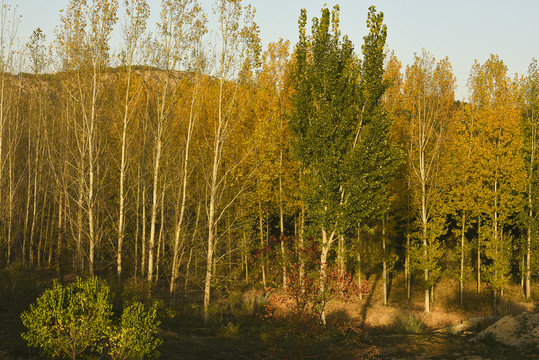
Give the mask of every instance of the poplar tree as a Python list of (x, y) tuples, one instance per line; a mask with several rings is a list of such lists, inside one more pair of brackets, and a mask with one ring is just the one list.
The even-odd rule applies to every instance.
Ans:
[(392, 182), (401, 159), (401, 155), (396, 146), (390, 139), (390, 133), (393, 122), (387, 111), (383, 102), (383, 97), (390, 84), (384, 77), (385, 46), (387, 35), (387, 27), (383, 23), (383, 12), (377, 13), (375, 7), (371, 5), (366, 22), (368, 33), (364, 38), (362, 49), (363, 58), (360, 69), (359, 95), (357, 101), (359, 112), (359, 118), (354, 131), (354, 137), (351, 150), (346, 159), (346, 172), (347, 176), (344, 195), (347, 217), (347, 226), (361, 223), (382, 224), (381, 242), (382, 250), (384, 304), (387, 304), (388, 291), (386, 222), (389, 209), (388, 186)]
[(77, 138), (80, 158), (77, 165), (79, 178), (78, 217), (77, 256), (78, 270), (82, 270), (82, 218), (84, 212), (87, 222), (87, 234), (89, 242), (88, 262), (90, 275), (94, 274), (95, 249), (99, 236), (97, 231), (98, 227), (97, 196), (99, 185), (97, 177), (99, 164), (98, 159), (100, 154), (99, 121), (102, 116), (101, 100), (103, 77), (103, 72), (109, 61), (109, 41), (113, 27), (117, 20), (116, 14), (118, 6), (117, 0), (71, 0), (66, 10), (61, 17), (62, 25), (58, 33), (57, 44), (58, 49), (64, 61), (63, 66), (65, 71), (72, 71), (74, 76), (66, 79), (65, 88), (68, 92), (68, 96), (76, 101), (78, 109), (75, 115), (81, 120), (77, 126)]
[(527, 178), (527, 231), (525, 245), (525, 264), (522, 269), (525, 279), (525, 296), (528, 301), (531, 295), (532, 255), (536, 253), (537, 245), (537, 230), (538, 182), (539, 180), (537, 176), (539, 156), (538, 152), (539, 140), (539, 71), (537, 60), (534, 58), (528, 68), (528, 74), (524, 79), (522, 91), (523, 105), (524, 158), (526, 162)]
[(124, 5), (126, 13), (125, 23), (123, 25), (123, 34), (124, 40), (122, 61), (125, 71), (126, 82), (123, 103), (120, 168), (119, 185), (118, 224), (117, 249), (116, 256), (118, 281), (122, 281), (122, 257), (123, 253), (122, 248), (125, 235), (125, 216), (126, 190), (126, 176), (128, 165), (128, 161), (127, 152), (131, 137), (128, 133), (129, 126), (133, 119), (134, 115), (134, 108), (141, 91), (140, 85), (132, 92), (133, 67), (136, 62), (137, 51), (142, 37), (146, 29), (147, 21), (150, 14), (149, 7), (145, 0), (125, 0)]
[(430, 291), (435, 281), (439, 276), (440, 268), (438, 263), (442, 253), (441, 249), (440, 236), (445, 232), (445, 222), (441, 209), (442, 179), (440, 168), (440, 154), (445, 136), (445, 130), (450, 120), (454, 102), (455, 80), (448, 59), (444, 59), (438, 62), (428, 53), (424, 51), (422, 56), (415, 55), (414, 63), (406, 68), (404, 87), (405, 104), (404, 109), (407, 113), (408, 127), (408, 160), (410, 165), (411, 187), (415, 209), (418, 219), (418, 227), (415, 257), (416, 267), (423, 271), (424, 275), (425, 307), (425, 312), (430, 312)]
[(518, 106), (515, 83), (507, 76), (507, 68), (497, 55), (493, 55), (483, 64), (475, 63), (472, 69), (469, 81), (472, 105), (480, 139), (477, 149), (479, 153), (477, 160), (479, 164), (477, 172), (480, 177), (481, 188), (478, 192), (480, 200), (487, 206), (485, 217), (491, 221), (483, 228), (489, 236), (485, 240), (485, 256), (491, 260), (485, 269), (487, 279), (493, 292), (493, 303), (495, 308), (498, 291), (502, 292), (510, 270), (512, 239), (507, 227), (519, 210), (525, 206), (523, 201), (526, 181), (526, 172), (521, 154), (522, 144), (520, 113)]
[[(375, 8), (371, 6), (367, 21), (368, 33), (363, 47), (364, 61), (361, 65), (354, 53), (352, 43), (346, 36), (342, 37), (339, 28), (339, 6), (331, 12), (324, 7), (321, 18), (313, 18), (312, 37), (307, 37), (306, 28), (307, 18), (306, 11), (302, 10), (299, 21), (300, 39), (295, 49), (295, 62), (291, 71), (291, 83), (296, 92), (293, 96), (290, 125), (293, 135), (291, 142), (304, 174), (305, 187), (303, 197), (306, 204), (310, 233), (317, 234), (320, 244), (320, 294), (325, 297), (328, 254), (337, 238), (342, 235), (351, 224), (357, 224), (358, 220), (380, 216), (385, 212), (386, 188), (396, 157), (389, 143), (389, 120), (380, 104), (380, 99), (385, 89), (382, 79), (383, 75), (384, 49), (386, 34), (382, 13), (376, 14)], [(323, 311), (321, 321), (325, 321)]]
[(292, 85), (296, 92), (292, 99), (292, 112), (289, 126), (293, 132), (292, 145), (305, 175), (306, 188), (303, 196), (307, 204), (310, 226), (320, 240), (320, 293), (324, 296), (326, 277), (327, 257), (333, 243), (342, 232), (344, 210), (343, 191), (346, 155), (351, 150), (354, 139), (354, 131), (358, 122), (358, 110), (356, 104), (358, 93), (359, 64), (356, 59), (351, 41), (346, 37), (342, 38), (339, 28), (339, 7), (335, 6), (333, 11), (323, 7), (321, 18), (313, 18), (312, 35), (309, 39), (306, 31), (307, 13), (303, 8), (299, 20), (300, 39), (295, 49), (295, 63), (291, 73)]

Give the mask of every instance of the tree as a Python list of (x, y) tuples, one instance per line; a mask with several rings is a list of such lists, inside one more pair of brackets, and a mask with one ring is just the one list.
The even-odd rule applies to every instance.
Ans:
[[(306, 188), (303, 196), (308, 208), (308, 214), (313, 233), (317, 232), (320, 240), (320, 295), (324, 296), (328, 253), (343, 227), (343, 194), (345, 159), (352, 147), (354, 139), (353, 134), (358, 122), (358, 112), (355, 104), (358, 94), (357, 80), (359, 76), (359, 67), (354, 55), (352, 43), (347, 37), (342, 38), (339, 29), (339, 7), (335, 6), (330, 15), (329, 9), (323, 7), (321, 18), (313, 18), (312, 37), (308, 39), (306, 31), (307, 17), (306, 11), (302, 9), (299, 21), (300, 39), (295, 49), (295, 62), (291, 72), (291, 80), (295, 93), (292, 98), (292, 111), (289, 124), (293, 134), (291, 141), (295, 153), (305, 176)], [(322, 321), (325, 321), (325, 315), (322, 311)]]
[(183, 240), (180, 244), (180, 237), (185, 230), (184, 228), (188, 191), (187, 187), (189, 178), (190, 168), (190, 155), (192, 139), (194, 137), (195, 125), (199, 116), (200, 96), (200, 89), (203, 84), (203, 79), (205, 68), (205, 55), (202, 43), (204, 34), (207, 32), (205, 21), (205, 17), (202, 13), (198, 13), (192, 21), (192, 27), (187, 35), (186, 44), (186, 51), (190, 46), (192, 55), (184, 60), (188, 65), (188, 69), (191, 73), (191, 83), (192, 88), (188, 106), (187, 125), (187, 130), (185, 134), (185, 142), (183, 150), (183, 158), (181, 162), (182, 166), (179, 172), (181, 179), (181, 184), (178, 192), (179, 202), (179, 212), (175, 227), (173, 251), (173, 259), (169, 291), (171, 295), (174, 295), (177, 285), (179, 274), (180, 248), (183, 248)]
[(417, 255), (417, 265), (424, 273), (425, 299), (425, 312), (430, 312), (430, 289), (436, 279), (433, 273), (439, 272), (438, 260), (441, 255), (439, 236), (443, 233), (444, 221), (441, 217), (440, 200), (441, 189), (440, 154), (447, 124), (450, 120), (453, 107), (455, 80), (448, 59), (441, 60), (437, 63), (431, 55), (424, 51), (422, 56), (415, 55), (414, 63), (406, 68), (406, 72), (404, 85), (405, 109), (408, 114), (408, 138), (407, 143), (408, 157), (411, 168), (411, 173), (414, 200), (419, 219), (419, 247)]
[[(386, 29), (382, 22), (383, 14), (377, 14), (374, 7), (370, 8), (367, 23), (369, 30), (363, 48), (364, 60), (360, 67), (353, 50), (353, 45), (347, 37), (342, 38), (339, 29), (339, 8), (335, 7), (331, 14), (327, 8), (322, 10), (321, 19), (313, 18), (312, 38), (306, 36), (306, 12), (302, 11), (299, 21), (300, 29), (300, 40), (296, 46), (291, 78), (295, 93), (292, 98), (292, 112), (289, 125), (293, 133), (291, 143), (305, 175), (306, 188), (303, 196), (307, 206), (309, 225), (313, 234), (317, 232), (320, 240), (320, 293), (324, 296), (328, 255), (335, 240), (344, 234), (350, 224), (357, 224), (359, 219), (372, 219), (386, 211), (386, 187), (390, 180), (396, 158), (394, 151), (389, 142), (389, 130), (391, 123), (379, 102), (385, 88), (382, 78)], [(325, 315), (322, 311), (322, 322)]]
[(525, 266), (522, 270), (525, 275), (525, 295), (527, 300), (529, 300), (531, 293), (532, 258), (533, 248), (537, 246), (537, 227), (536, 222), (538, 201), (537, 203), (538, 181), (537, 175), (538, 165), (538, 150), (539, 140), (538, 136), (539, 124), (539, 69), (537, 64), (537, 60), (533, 59), (528, 69), (528, 74), (524, 79), (522, 91), (523, 101), (524, 154), (527, 168), (527, 208), (528, 212), (527, 225), (527, 237), (525, 247), (525, 255), (526, 261)]
[(76, 76), (65, 84), (69, 97), (76, 100), (81, 123), (77, 125), (79, 130), (78, 136), (80, 157), (77, 165), (79, 174), (78, 223), (77, 249), (78, 271), (82, 266), (82, 246), (81, 242), (83, 209), (87, 219), (89, 246), (89, 274), (94, 275), (95, 248), (98, 238), (96, 231), (97, 201), (97, 173), (99, 149), (98, 126), (101, 113), (99, 100), (101, 92), (101, 86), (103, 78), (102, 73), (109, 59), (109, 41), (113, 26), (117, 22), (116, 14), (118, 5), (117, 0), (73, 0), (69, 4), (64, 14), (61, 18), (62, 26), (58, 34), (57, 44), (59, 52), (63, 57), (65, 71), (74, 71)]
[(506, 228), (509, 222), (519, 209), (524, 208), (523, 197), (526, 181), (526, 172), (521, 154), (522, 146), (520, 111), (518, 107), (516, 85), (506, 76), (507, 68), (497, 56), (492, 55), (483, 65), (476, 62), (471, 71), (469, 82), (472, 107), (480, 138), (478, 149), (478, 174), (481, 184), (480, 200), (486, 205), (485, 212), (490, 215), (491, 222), (483, 228), (489, 235), (485, 242), (485, 255), (492, 261), (486, 268), (486, 274), (494, 295), (493, 300), (496, 307), (497, 291), (502, 291), (510, 268), (511, 249), (512, 245), (511, 234)]
[(141, 88), (140, 84), (133, 93), (131, 87), (132, 83), (133, 67), (136, 60), (136, 53), (142, 37), (145, 31), (148, 17), (149, 17), (149, 7), (145, 0), (127, 0), (123, 2), (126, 9), (126, 18), (123, 27), (124, 44), (122, 64), (125, 68), (126, 84), (123, 105), (123, 115), (121, 139), (121, 151), (119, 187), (118, 222), (117, 252), (116, 256), (117, 260), (117, 273), (118, 279), (121, 283), (122, 277), (122, 250), (125, 233), (125, 203), (126, 199), (125, 190), (125, 181), (127, 169), (127, 152), (129, 140), (128, 137), (128, 128), (133, 116), (135, 101), (140, 94)]
[(41, 347), (45, 353), (54, 358), (63, 354), (74, 360), (87, 350), (97, 351), (103, 340), (107, 329), (111, 324), (112, 306), (108, 300), (109, 290), (104, 284), (94, 278), (84, 281), (78, 278), (75, 282), (65, 287), (55, 282), (52, 289), (46, 290), (38, 299), (36, 305), (31, 305), (29, 310), (21, 315), (23, 325), (29, 330), (22, 335), (30, 346)]
[(206, 189), (207, 193), (206, 206), (208, 229), (206, 255), (206, 266), (204, 286), (204, 319), (206, 323), (209, 319), (209, 312), (212, 272), (212, 267), (214, 263), (214, 252), (217, 239), (217, 224), (224, 214), (226, 209), (237, 199), (237, 194), (225, 203), (223, 196), (223, 191), (226, 187), (226, 180), (237, 163), (225, 169), (224, 164), (224, 152), (228, 145), (227, 141), (234, 129), (234, 121), (238, 115), (238, 91), (240, 84), (238, 77), (247, 75), (256, 68), (259, 51), (258, 26), (253, 22), (254, 10), (249, 6), (243, 7), (239, 0), (218, 0), (214, 8), (214, 12), (218, 18), (220, 42), (215, 60), (215, 76), (218, 87), (216, 101), (216, 110), (210, 132), (209, 150), (210, 154), (210, 163), (206, 170)]
[(156, 306), (149, 309), (137, 302), (125, 307), (118, 325), (113, 318), (112, 305), (109, 300), (109, 288), (95, 277), (85, 280), (78, 278), (73, 283), (65, 287), (55, 282), (52, 288), (45, 291), (30, 308), (21, 315), (23, 325), (28, 329), (22, 336), (30, 346), (39, 347), (50, 357), (66, 356), (74, 360), (81, 355), (100, 354), (106, 353), (114, 359), (153, 358), (157, 356), (156, 348), (160, 345), (161, 341), (155, 338), (156, 329), (159, 323), (156, 319)]
[(363, 60), (361, 64), (358, 105), (360, 109), (359, 122), (355, 130), (352, 149), (347, 159), (347, 172), (349, 176), (344, 187), (345, 204), (349, 218), (349, 224), (353, 225), (357, 223), (370, 224), (382, 223), (383, 279), (384, 304), (387, 304), (388, 293), (387, 254), (386, 250), (387, 240), (386, 231), (387, 215), (390, 207), (389, 196), (389, 184), (393, 182), (397, 169), (400, 165), (401, 155), (398, 149), (390, 137), (390, 133), (393, 122), (385, 108), (382, 99), (390, 83), (384, 78), (385, 45), (387, 34), (387, 29), (383, 22), (383, 13), (376, 13), (375, 6), (370, 6), (367, 20), (368, 35), (364, 36), (364, 42), (362, 46)]
[[(13, 75), (16, 71), (16, 58), (15, 53), (16, 39), (20, 18), (15, 9), (5, 0), (0, 3), (0, 40), (1, 44), (0, 49), (0, 184), (4, 182), (6, 178), (5, 166), (6, 162), (6, 156), (12, 159), (13, 151), (9, 151), (15, 147), (15, 142), (11, 143), (11, 139), (6, 137), (10, 122), (14, 115), (14, 103), (15, 95), (14, 86), (11, 86), (14, 79)], [(13, 242), (12, 236), (13, 200), (13, 173), (10, 166), (8, 173), (9, 189), (9, 212), (8, 219), (6, 263), (10, 264), (12, 256)], [(12, 160), (8, 163), (12, 166)], [(0, 195), (4, 196), (1, 191)]]
[(446, 178), (449, 188), (445, 202), (449, 205), (450, 213), (460, 220), (459, 228), (456, 232), (460, 238), (458, 247), (460, 251), (459, 282), (460, 303), (463, 307), (463, 300), (466, 256), (469, 251), (469, 245), (466, 238), (466, 234), (472, 223), (471, 219), (478, 218), (481, 212), (481, 205), (478, 201), (479, 185), (476, 166), (478, 162), (477, 145), (477, 128), (470, 105), (465, 103), (460, 105), (456, 112), (455, 119), (448, 131), (449, 132), (445, 159), (447, 171)]

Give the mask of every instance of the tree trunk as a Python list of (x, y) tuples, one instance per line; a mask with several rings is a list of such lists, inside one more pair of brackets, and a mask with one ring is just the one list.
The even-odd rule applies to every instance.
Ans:
[(95, 231), (95, 213), (94, 215), (95, 207), (94, 180), (96, 168), (96, 160), (94, 155), (95, 149), (96, 133), (96, 114), (98, 83), (97, 65), (94, 64), (92, 95), (92, 104), (88, 136), (88, 167), (89, 165), (88, 174), (88, 194), (87, 194), (89, 238), (89, 270), (90, 276), (94, 276), (94, 264), (96, 240)]
[(478, 221), (478, 235), (477, 254), (477, 294), (481, 293), (481, 219), (479, 216)]
[(150, 233), (148, 245), (148, 262), (147, 279), (150, 284), (154, 281), (154, 276), (153, 272), (154, 266), (154, 254), (155, 242), (156, 224), (158, 205), (159, 172), (162, 147), (163, 125), (160, 118), (158, 125), (156, 144), (156, 147), (154, 157), (153, 182), (152, 199), (150, 226)]
[(462, 216), (461, 237), (461, 243), (460, 270), (459, 285), (460, 301), (460, 305), (463, 306), (463, 302), (464, 280), (464, 260), (465, 236), (465, 231), (466, 213), (464, 210)]
[(388, 301), (388, 291), (387, 276), (388, 278), (387, 271), (387, 263), (386, 242), (386, 232), (385, 213), (382, 217), (382, 232), (383, 262), (383, 276), (382, 274), (383, 280), (383, 302), (387, 307)]
[(358, 271), (358, 283), (359, 295), (361, 301), (363, 298), (362, 285), (362, 277), (361, 248), (362, 248), (360, 232), (360, 223), (358, 223), (357, 234), (357, 251)]
[(62, 250), (64, 233), (64, 226), (62, 221), (63, 219), (63, 200), (62, 194), (59, 194), (58, 201), (58, 231), (57, 240), (56, 263), (56, 268), (58, 277), (60, 283), (63, 283), (62, 260)]
[(196, 75), (191, 101), (189, 120), (186, 139), (184, 158), (183, 159), (181, 193), (181, 201), (179, 217), (176, 226), (174, 239), (173, 256), (172, 271), (169, 290), (171, 297), (175, 292), (179, 275), (179, 268), (178, 255), (181, 247), (183, 249), (183, 243), (180, 244), (180, 235), (183, 229), (183, 223), (185, 215), (186, 206), (189, 162), (190, 146), (194, 128), (195, 116), (195, 103), (198, 93), (198, 86), (199, 82), (198, 75)]
[(407, 292), (407, 300), (409, 301), (411, 298), (411, 276), (410, 255), (410, 235), (411, 234), (407, 233), (406, 238), (406, 253), (405, 266), (406, 270), (405, 275), (406, 288)]
[(262, 210), (261, 199), (259, 199), (259, 230), (260, 237), (261, 257), (260, 259), (261, 267), (262, 280), (264, 288), (268, 287), (267, 286), (266, 282), (265, 263), (265, 249), (264, 240), (263, 219)]
[(328, 235), (327, 231), (323, 227), (322, 232), (322, 245), (320, 257), (320, 272), (319, 289), (323, 304), (322, 305), (321, 313), (320, 314), (322, 323), (326, 326), (326, 317), (325, 310), (326, 298), (326, 294), (327, 268), (327, 257), (334, 239), (335, 235), (335, 231)]
[(279, 167), (279, 202), (280, 224), (280, 243), (281, 247), (282, 267), (283, 289), (287, 288), (287, 261), (286, 257), (284, 239), (285, 241), (284, 226), (284, 217), (283, 194), (283, 186), (282, 182), (283, 172), (283, 152), (282, 129), (282, 117), (280, 120), (280, 148)]

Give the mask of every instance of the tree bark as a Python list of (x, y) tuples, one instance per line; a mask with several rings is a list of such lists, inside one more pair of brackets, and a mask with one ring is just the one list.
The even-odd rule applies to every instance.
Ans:
[(463, 302), (464, 282), (464, 263), (465, 251), (464, 253), (465, 245), (465, 231), (466, 213), (464, 210), (462, 215), (461, 238), (461, 245), (460, 268), (459, 285), (460, 301), (460, 305), (463, 306)]
[(385, 213), (382, 217), (382, 232), (383, 264), (383, 302), (386, 307), (388, 303), (388, 286), (387, 279), (388, 281), (387, 267), (387, 263), (386, 240), (386, 230)]

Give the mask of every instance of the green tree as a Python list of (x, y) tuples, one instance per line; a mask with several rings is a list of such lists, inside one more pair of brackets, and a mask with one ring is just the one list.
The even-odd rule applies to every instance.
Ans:
[(388, 286), (387, 282), (386, 229), (387, 215), (389, 210), (388, 187), (392, 181), (400, 162), (401, 156), (396, 145), (390, 140), (390, 132), (393, 122), (386, 109), (382, 99), (390, 84), (384, 77), (385, 45), (387, 34), (387, 29), (383, 22), (383, 13), (377, 13), (375, 7), (370, 6), (367, 21), (368, 34), (364, 38), (364, 43), (362, 47), (363, 58), (361, 68), (357, 105), (360, 110), (359, 115), (359, 121), (356, 126), (352, 148), (346, 159), (346, 174), (348, 174), (344, 188), (345, 207), (348, 221), (346, 225), (350, 226), (359, 223), (382, 224), (383, 278), (384, 303), (387, 304)]
[[(336, 239), (343, 235), (348, 227), (362, 219), (379, 216), (387, 210), (387, 185), (393, 172), (396, 155), (389, 142), (390, 121), (380, 104), (380, 99), (386, 87), (382, 81), (386, 27), (382, 24), (383, 14), (377, 14), (374, 7), (370, 8), (367, 23), (369, 30), (363, 48), (364, 60), (361, 65), (355, 56), (352, 43), (346, 36), (342, 38), (339, 28), (339, 6), (331, 12), (324, 7), (321, 18), (313, 18), (312, 35), (309, 39), (306, 33), (307, 14), (303, 9), (299, 21), (300, 39), (295, 49), (295, 60), (291, 72), (291, 80), (295, 93), (292, 98), (290, 125), (293, 135), (291, 142), (304, 174), (305, 187), (303, 197), (307, 207), (308, 221), (311, 233), (316, 234), (320, 242), (320, 294), (324, 296), (328, 255)], [(326, 318), (322, 310), (322, 322)]]
[(127, 359), (151, 359), (158, 358), (159, 354), (156, 350), (163, 341), (155, 337), (156, 331), (159, 324), (156, 320), (157, 314), (157, 309), (155, 305), (148, 309), (141, 303), (135, 302), (124, 309), (119, 324), (110, 328), (108, 353), (112, 359), (118, 360)]
[(530, 297), (531, 293), (532, 259), (533, 249), (537, 249), (537, 221), (538, 195), (538, 180), (537, 173), (539, 162), (538, 155), (539, 136), (538, 138), (539, 122), (539, 71), (537, 60), (533, 59), (528, 69), (528, 73), (523, 82), (522, 94), (523, 100), (524, 157), (526, 162), (527, 174), (527, 235), (525, 247), (525, 268), (522, 268), (522, 272), (525, 273), (525, 293), (527, 301)]
[(71, 285), (63, 286), (55, 282), (52, 288), (45, 291), (30, 308), (21, 315), (23, 325), (28, 329), (22, 336), (30, 346), (40, 347), (45, 354), (54, 358), (59, 357), (67, 357), (71, 359), (75, 359), (82, 355), (101, 354), (107, 354), (114, 359), (140, 359), (155, 358), (159, 355), (156, 350), (162, 341), (155, 337), (157, 327), (159, 323), (156, 319), (156, 307), (147, 308), (143, 305), (136, 302), (125, 308), (117, 324), (113, 318), (112, 305), (109, 300), (109, 288), (102, 282), (96, 278), (84, 280), (77, 278)]
[(21, 315), (23, 325), (29, 330), (21, 335), (30, 346), (41, 347), (44, 352), (51, 357), (66, 356), (71, 359), (75, 359), (86, 351), (98, 351), (103, 344), (107, 328), (111, 326), (112, 306), (109, 301), (109, 289), (101, 282), (95, 278), (84, 281), (77, 277), (75, 282), (66, 287), (55, 282), (52, 289), (46, 290), (37, 300), (36, 305), (31, 305), (29, 310)]
[[(312, 37), (308, 37), (306, 32), (307, 16), (306, 11), (302, 10), (299, 21), (300, 39), (295, 49), (295, 62), (291, 72), (291, 80), (295, 93), (292, 99), (292, 112), (290, 120), (290, 127), (293, 133), (291, 143), (305, 175), (305, 190), (303, 196), (308, 208), (310, 226), (320, 239), (320, 293), (323, 297), (326, 278), (327, 257), (333, 243), (342, 232), (344, 209), (343, 188), (345, 180), (345, 159), (352, 147), (358, 119), (358, 110), (356, 104), (358, 93), (357, 81), (360, 68), (353, 51), (353, 45), (347, 37), (341, 38), (339, 27), (339, 8), (337, 5), (332, 12), (324, 8), (320, 19), (313, 18)], [(324, 322), (324, 312), (321, 318)]]

